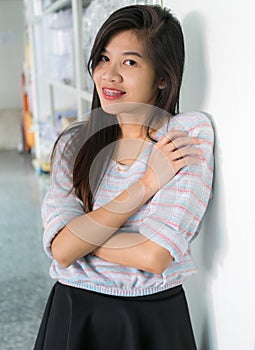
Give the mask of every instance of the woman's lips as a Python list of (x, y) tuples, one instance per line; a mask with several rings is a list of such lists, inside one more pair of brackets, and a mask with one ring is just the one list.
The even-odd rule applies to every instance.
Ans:
[(125, 92), (117, 89), (106, 88), (102, 88), (102, 93), (104, 98), (110, 100), (117, 99), (121, 97), (125, 94)]

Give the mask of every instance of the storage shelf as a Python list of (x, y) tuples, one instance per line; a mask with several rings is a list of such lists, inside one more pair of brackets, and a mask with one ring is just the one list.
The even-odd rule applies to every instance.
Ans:
[(93, 101), (92, 100), (92, 96), (93, 96), (90, 92), (86, 91), (80, 91), (80, 97), (89, 102)]
[(43, 18), (44, 15), (55, 12), (64, 8), (65, 6), (70, 5), (70, 9), (72, 5), (71, 2), (71, 0), (58, 0), (58, 1), (54, 3), (50, 6), (44, 10), (42, 12), (40, 15), (34, 16), (31, 18), (30, 19), (30, 25), (34, 26), (41, 22)]
[(59, 0), (57, 1), (45, 9), (43, 10), (43, 14), (47, 14), (50, 13), (55, 12), (62, 9), (64, 6), (69, 5), (70, 5), (71, 8), (71, 0)]
[(36, 78), (49, 84), (50, 85), (64, 89), (67, 91), (75, 93), (77, 92), (77, 88), (70, 84), (70, 85), (63, 83), (63, 82), (52, 79), (49, 78), (41, 75), (37, 75)]
[(92, 98), (92, 94), (88, 91), (84, 90), (80, 90), (77, 88), (71, 85), (66, 84), (43, 76), (37, 76), (38, 79), (45, 82), (54, 87), (66, 90), (68, 92), (80, 95), (80, 97), (89, 102), (91, 102)]
[[(27, 29), (31, 63), (30, 66), (30, 72), (27, 73), (31, 82), (30, 96), (33, 98), (31, 106), (31, 110), (33, 115), (33, 128), (35, 135), (35, 155), (39, 165), (45, 160), (45, 156), (48, 147), (57, 130), (57, 126), (55, 118), (56, 111), (61, 109), (66, 110), (70, 109), (77, 111), (77, 119), (81, 121), (87, 116), (92, 100), (92, 93), (86, 89), (86, 79), (90, 79), (85, 73), (85, 66), (84, 43), (83, 20), (84, 10), (93, 1), (91, 0), (58, 0), (43, 10), (41, 0), (24, 0), (27, 13)], [(59, 74), (59, 79), (67, 77), (73, 82), (73, 85), (66, 84), (63, 80), (54, 80), (53, 76), (48, 69), (42, 70), (44, 61), (49, 59), (49, 55), (44, 57), (41, 53), (37, 43), (48, 45), (51, 40), (40, 40), (41, 33), (48, 33), (44, 26), (44, 19), (46, 19), (45, 24), (47, 25), (48, 16), (61, 10), (65, 10), (70, 8), (71, 20), (73, 27), (72, 38), (70, 39), (73, 44), (72, 60), (74, 76), (70, 74), (65, 75)], [(162, 0), (149, 0), (144, 3), (162, 3)], [(99, 3), (103, 0), (92, 0)], [(130, 0), (126, 0), (127, 4), (130, 4)], [(63, 15), (60, 12), (57, 17)], [(136, 4), (136, 0), (132, 1)], [(100, 12), (96, 15), (100, 16)], [(58, 44), (58, 40), (54, 40)]]

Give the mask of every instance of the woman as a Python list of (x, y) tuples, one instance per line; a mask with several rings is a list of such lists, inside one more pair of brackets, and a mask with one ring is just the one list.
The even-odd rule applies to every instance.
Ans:
[(119, 9), (108, 18), (99, 31), (92, 49), (89, 65), (95, 86), (91, 111), (88, 121), (71, 127), (60, 136), (54, 147), (51, 182), (51, 186), (43, 202), (44, 244), (47, 254), (53, 259), (50, 272), (52, 278), (57, 279), (49, 298), (35, 346), (36, 350), (66, 349), (71, 350), (89, 349), (130, 350), (190, 350), (196, 347), (182, 283), (197, 270), (190, 256), (190, 244), (196, 235), (209, 200), (213, 173), (213, 131), (209, 120), (201, 113), (179, 113), (179, 96), (184, 64), (184, 47), (182, 31), (178, 21), (169, 11), (158, 6), (136, 5)]

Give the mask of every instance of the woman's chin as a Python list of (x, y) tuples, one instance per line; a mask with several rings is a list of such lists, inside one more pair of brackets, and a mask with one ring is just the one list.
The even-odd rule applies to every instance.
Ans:
[(108, 103), (101, 103), (101, 107), (106, 113), (118, 115), (126, 115), (124, 114), (131, 115), (129, 116), (134, 115), (134, 118), (139, 120), (144, 115), (148, 114), (148, 112), (152, 110), (153, 106), (148, 104), (133, 102), (116, 102), (114, 103), (110, 102)]
[(119, 105), (121, 104), (109, 103), (110, 104), (106, 103), (102, 104), (101, 102), (101, 107), (105, 113), (117, 115), (122, 112), (123, 109), (124, 108)]

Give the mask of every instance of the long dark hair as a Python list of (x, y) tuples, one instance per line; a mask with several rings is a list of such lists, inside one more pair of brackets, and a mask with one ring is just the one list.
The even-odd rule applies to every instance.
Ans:
[[(179, 21), (174, 17), (168, 9), (155, 5), (133, 5), (119, 9), (110, 15), (100, 28), (94, 42), (88, 64), (88, 68), (91, 76), (100, 59), (102, 51), (113, 36), (125, 30), (133, 30), (142, 43), (155, 71), (155, 77), (164, 81), (165, 89), (159, 89), (155, 105), (159, 109), (172, 115), (179, 113), (179, 97), (182, 80), (185, 54), (184, 49), (184, 43), (182, 31)], [(62, 156), (68, 161), (69, 168), (72, 173), (73, 189), (78, 198), (83, 201), (85, 212), (93, 210), (94, 196), (109, 163), (111, 155), (114, 149), (113, 144), (121, 135), (121, 130), (116, 115), (107, 114), (102, 110), (98, 94), (94, 85), (93, 97), (90, 116), (86, 122), (75, 125), (65, 131), (60, 136), (55, 144), (52, 155), (52, 161), (56, 152), (56, 145), (63, 135), (71, 134)], [(151, 115), (149, 124), (153, 122), (154, 118), (161, 118), (160, 114)], [(150, 135), (150, 125), (147, 124), (146, 133), (151, 140), (155, 141)]]

